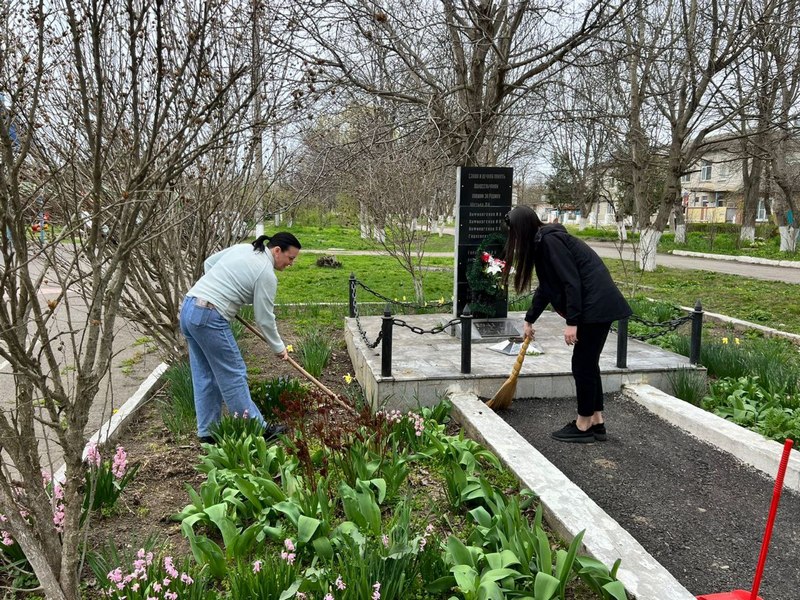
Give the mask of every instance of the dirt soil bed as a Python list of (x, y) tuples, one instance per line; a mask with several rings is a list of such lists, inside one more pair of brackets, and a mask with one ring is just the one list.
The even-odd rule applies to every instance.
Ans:
[[(620, 394), (607, 394), (606, 401), (608, 441), (591, 444), (569, 444), (552, 440), (550, 433), (575, 418), (575, 398), (518, 400), (500, 415), (634, 537), (694, 595), (751, 588), (775, 482), (732, 457), (674, 427)], [(776, 520), (760, 594), (766, 600), (797, 600), (800, 593), (800, 496), (784, 489)]]

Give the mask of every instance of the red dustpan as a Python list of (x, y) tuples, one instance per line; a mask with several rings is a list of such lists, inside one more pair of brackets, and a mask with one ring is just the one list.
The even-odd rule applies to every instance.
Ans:
[(753, 584), (752, 591), (737, 590), (721, 593), (698, 596), (696, 600), (762, 600), (758, 593), (762, 577), (775, 518), (783, 486), (785, 473), (793, 443), (791, 439), (787, 439), (785, 443), (782, 457), (778, 471), (771, 505)]

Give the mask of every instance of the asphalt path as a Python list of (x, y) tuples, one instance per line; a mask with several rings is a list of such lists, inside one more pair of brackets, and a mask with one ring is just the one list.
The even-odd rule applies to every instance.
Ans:
[[(800, 284), (800, 268), (784, 267), (773, 265), (754, 264), (731, 260), (681, 256), (664, 253), (657, 253), (656, 266), (661, 266), (686, 270), (700, 270), (753, 278), (757, 279)], [(638, 260), (629, 244), (626, 244), (622, 250), (614, 243), (590, 241), (589, 245), (603, 258), (621, 258), (625, 260)]]
[[(90, 410), (86, 430), (86, 438), (94, 434), (99, 428), (139, 387), (147, 377), (160, 363), (159, 358), (142, 341), (143, 337), (130, 323), (118, 318), (115, 327), (111, 368), (100, 383), (99, 392)], [(49, 326), (50, 339), (55, 339), (81, 324), (85, 319), (85, 305), (79, 294), (67, 289), (71, 315), (67, 314), (65, 301), (60, 303)], [(44, 466), (53, 472), (62, 464), (62, 452), (53, 432), (37, 426), (36, 433)], [(11, 364), (0, 358), (0, 409), (13, 410), (16, 402), (15, 385)], [(71, 343), (65, 340), (59, 356), (60, 372), (67, 386), (75, 386), (71, 376), (75, 371), (76, 358), (71, 350)], [(56, 278), (47, 278), (39, 289), (38, 300), (43, 307), (61, 293), (62, 288), (54, 283)], [(34, 264), (34, 271), (43, 267), (39, 264)]]

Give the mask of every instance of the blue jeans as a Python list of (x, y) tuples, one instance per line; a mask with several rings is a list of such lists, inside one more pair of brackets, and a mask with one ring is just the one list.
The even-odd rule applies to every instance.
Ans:
[(213, 308), (195, 306), (195, 297), (186, 297), (180, 311), (180, 328), (188, 344), (198, 430), (198, 437), (210, 436), (210, 427), (220, 419), (223, 400), (231, 414), (247, 415), (264, 423), (264, 418), (252, 400), (249, 389), (245, 364), (228, 322)]

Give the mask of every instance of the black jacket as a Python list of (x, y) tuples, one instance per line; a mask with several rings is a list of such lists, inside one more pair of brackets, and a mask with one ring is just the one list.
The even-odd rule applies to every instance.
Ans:
[(541, 226), (533, 240), (535, 269), (539, 285), (533, 297), (530, 309), (526, 313), (525, 320), (531, 323), (535, 322), (549, 303), (566, 321), (567, 325), (610, 322), (625, 318), (632, 314), (631, 308), (613, 281), (607, 268), (597, 254), (583, 241), (567, 233), (566, 229), (559, 224)]

